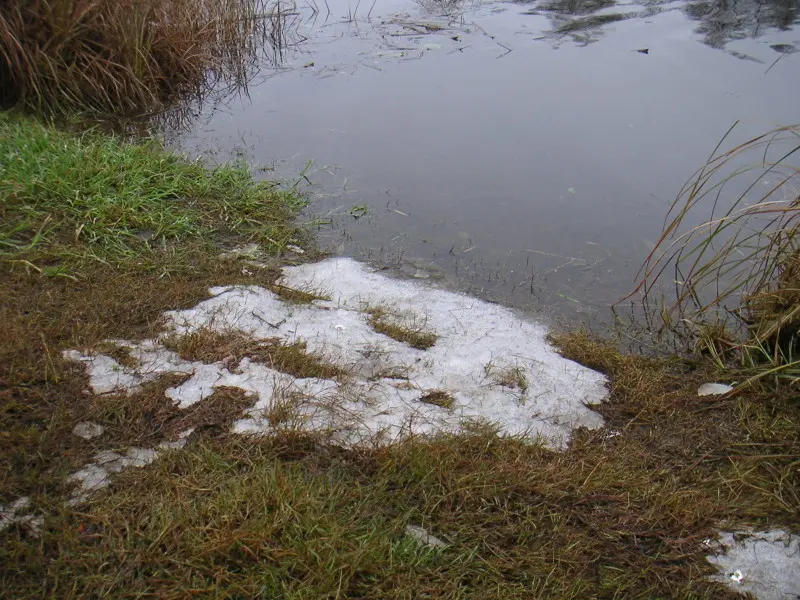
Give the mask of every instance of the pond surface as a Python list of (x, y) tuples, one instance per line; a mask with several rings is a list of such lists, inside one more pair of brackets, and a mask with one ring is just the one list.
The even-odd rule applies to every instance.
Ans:
[(639, 267), (658, 238), (669, 203), (735, 121), (741, 121), (730, 141), (741, 141), (775, 127), (800, 121), (800, 61), (799, 0), (625, 3), (612, 0), (546, 0), (529, 3), (417, 3), (405, 0), (311, 0), (295, 9), (286, 39), (297, 42), (278, 57), (279, 67), (264, 67), (245, 96), (228, 98), (224, 104), (200, 108), (190, 127), (173, 137), (179, 148), (226, 158), (242, 151), (250, 161), (275, 166), (278, 173), (290, 177), (312, 161), (307, 171), (313, 202), (310, 215), (331, 222), (320, 230), (321, 243), (330, 251), (397, 267), (411, 276), (441, 278), (451, 287), (561, 319), (599, 324), (610, 320), (610, 305), (633, 289)]

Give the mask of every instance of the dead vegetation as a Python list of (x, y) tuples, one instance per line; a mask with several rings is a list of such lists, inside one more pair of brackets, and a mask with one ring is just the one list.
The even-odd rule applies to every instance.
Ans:
[[(67, 586), (74, 597), (145, 595), (174, 598), (187, 592), (224, 597), (358, 597), (380, 598), (447, 597), (464, 593), (479, 598), (738, 598), (734, 593), (707, 578), (713, 568), (706, 562), (704, 540), (714, 536), (714, 528), (744, 520), (791, 526), (798, 514), (797, 436), (799, 420), (784, 410), (789, 398), (734, 398), (698, 400), (695, 387), (709, 375), (683, 363), (619, 355), (612, 347), (578, 334), (556, 338), (568, 357), (587, 362), (609, 374), (612, 382), (610, 402), (600, 407), (607, 421), (606, 429), (579, 432), (563, 454), (478, 430), (470, 434), (409, 441), (384, 449), (347, 451), (320, 444), (312, 437), (293, 434), (257, 439), (224, 436), (206, 438), (143, 469), (121, 473), (110, 490), (82, 512), (53, 511), (47, 516), (41, 539), (32, 545), (18, 529), (4, 533), (0, 581), (16, 597), (55, 593)], [(404, 532), (407, 524), (418, 524), (449, 541), (446, 549), (434, 552), (409, 541)]]
[(518, 366), (510, 366), (499, 368), (490, 363), (484, 367), (485, 376), (500, 385), (509, 388), (518, 390), (523, 393), (528, 390), (529, 385), (524, 369)]
[[(680, 350), (695, 349), (712, 358), (720, 368), (743, 376), (746, 385), (789, 386), (796, 390), (800, 375), (800, 266), (800, 169), (796, 160), (800, 149), (800, 126), (781, 127), (736, 145), (728, 150), (720, 150), (735, 130), (735, 123), (706, 162), (685, 184), (670, 208), (662, 235), (643, 266), (642, 278), (635, 292), (640, 292), (654, 331), (670, 335)], [(661, 283), (671, 271), (674, 275), (674, 293), (664, 297)]]
[(455, 401), (452, 395), (442, 390), (433, 390), (420, 397), (419, 401), (424, 403), (433, 405), (448, 409), (452, 409), (454, 405)]
[[(54, 488), (48, 483), (60, 481), (68, 471), (81, 465), (87, 455), (70, 431), (77, 421), (107, 415), (104, 424), (119, 423), (119, 440), (130, 440), (148, 432), (144, 425), (137, 429), (137, 417), (129, 411), (130, 420), (113, 416), (117, 410), (140, 411), (134, 406), (144, 398), (99, 398), (96, 413), (86, 408), (95, 401), (85, 394), (88, 382), (80, 366), (61, 358), (61, 351), (72, 348), (89, 348), (113, 351), (117, 358), (129, 357), (124, 348), (108, 344), (105, 340), (117, 338), (140, 339), (156, 336), (160, 330), (162, 313), (168, 309), (189, 308), (207, 297), (209, 281), (221, 284), (254, 284), (253, 277), (243, 275), (235, 264), (210, 260), (195, 265), (195, 272), (162, 277), (155, 273), (100, 268), (84, 271), (79, 281), (9, 270), (0, 271), (0, 320), (3, 324), (0, 334), (0, 422), (0, 502)], [(266, 284), (277, 277), (277, 271), (259, 273)], [(161, 406), (164, 393), (153, 395), (155, 405)], [(103, 406), (113, 407), (117, 401), (121, 406), (109, 412)]]
[(331, 298), (319, 291), (311, 290), (300, 290), (275, 283), (267, 288), (281, 298), (285, 302), (297, 304), (310, 304), (315, 301), (319, 300), (326, 301)]
[(10, 0), (0, 5), (0, 101), (5, 105), (18, 103), (38, 111), (96, 111), (101, 113), (137, 115), (162, 109), (187, 94), (198, 96), (220, 79), (233, 86), (244, 86), (268, 48), (273, 51), (269, 58), (281, 56), (285, 46), (293, 42), (297, 12), (266, 0), (50, 0)]
[[(704, 542), (717, 526), (759, 521), (791, 527), (800, 512), (797, 460), (800, 423), (790, 394), (698, 399), (695, 389), (715, 373), (712, 365), (700, 368), (687, 362), (620, 355), (613, 347), (580, 335), (555, 337), (566, 356), (609, 374), (612, 382), (610, 401), (600, 407), (608, 425), (602, 430), (577, 432), (568, 451), (557, 453), (478, 429), (468, 435), (411, 441), (388, 449), (343, 451), (290, 431), (268, 439), (238, 438), (225, 429), (254, 399), (225, 388), (181, 414), (163, 398), (163, 388), (179, 381), (164, 378), (131, 397), (86, 398), (84, 374), (59, 358), (61, 348), (101, 348), (104, 339), (156, 336), (163, 309), (188, 307), (205, 297), (208, 282), (233, 284), (252, 281), (228, 263), (213, 262), (198, 274), (162, 278), (146, 273), (85, 273), (81, 281), (4, 272), (2, 352), (3, 465), (2, 504), (28, 494), (45, 517), (40, 538), (33, 538), (22, 523), (0, 533), (0, 586), (11, 597), (59, 596), (67, 588), (73, 597), (181, 597), (188, 592), (221, 597), (362, 597), (377, 598), (446, 597), (465, 593), (482, 598), (734, 598), (731, 592), (709, 581)], [(191, 427), (200, 431), (185, 451), (168, 453), (146, 468), (116, 474), (109, 489), (79, 511), (64, 507), (64, 478), (100, 448), (157, 443)], [(272, 352), (244, 335), (201, 333), (174, 339), (174, 348), (191, 360), (213, 361)], [(432, 553), (404, 537), (407, 524), (419, 524), (448, 540), (449, 548)], [(98, 440), (76, 440), (70, 430), (78, 419), (94, 420), (108, 429)], [(290, 397), (266, 417), (276, 425), (290, 423), (294, 415)]]
[(243, 358), (248, 358), (255, 362), (264, 364), (275, 370), (289, 374), (299, 378), (312, 378), (333, 379), (347, 375), (343, 369), (327, 362), (319, 355), (308, 352), (305, 342), (287, 344), (278, 339), (256, 340), (240, 332), (220, 332), (208, 329), (201, 329), (185, 335), (167, 337), (163, 341), (165, 347), (176, 352), (186, 360), (208, 363), (223, 362), (227, 364), (229, 369), (234, 369)]
[(394, 314), (384, 308), (376, 307), (365, 311), (370, 315), (369, 324), (375, 331), (420, 350), (426, 350), (436, 344), (437, 337), (434, 333), (424, 330), (424, 322), (420, 323), (414, 322), (407, 324), (408, 319)]
[(241, 418), (243, 412), (255, 402), (255, 398), (238, 388), (216, 387), (214, 393), (186, 409), (179, 409), (164, 393), (168, 388), (179, 385), (187, 379), (188, 375), (164, 375), (155, 381), (144, 384), (140, 390), (130, 395), (116, 395), (94, 396), (71, 412), (75, 421), (89, 421), (102, 426), (105, 430), (101, 438), (92, 443), (93, 448), (100, 449), (109, 447), (122, 448), (133, 446), (154, 446), (163, 441), (175, 441), (181, 433), (193, 429), (204, 434), (220, 435), (227, 432), (234, 420)]

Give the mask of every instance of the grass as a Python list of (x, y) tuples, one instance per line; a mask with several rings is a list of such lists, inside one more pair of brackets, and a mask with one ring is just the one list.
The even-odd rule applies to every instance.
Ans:
[(388, 310), (381, 307), (374, 307), (365, 312), (370, 315), (369, 324), (375, 331), (420, 350), (426, 350), (435, 345), (438, 338), (435, 334), (424, 330), (424, 323), (416, 323), (404, 324), (402, 316), (391, 314)]
[(75, 276), (90, 263), (174, 272), (192, 270), (201, 258), (222, 250), (226, 241), (256, 242), (275, 255), (297, 234), (296, 228), (288, 225), (288, 218), (303, 205), (302, 199), (291, 191), (281, 191), (272, 184), (256, 181), (245, 165), (225, 165), (215, 168), (168, 153), (155, 140), (134, 144), (91, 132), (78, 136), (7, 113), (0, 113), (0, 155), (4, 156), (0, 182), (0, 262), (7, 267), (32, 270), (49, 275)]
[[(726, 397), (697, 398), (697, 386), (719, 376), (714, 361), (623, 356), (614, 347), (577, 333), (552, 338), (566, 356), (609, 375), (610, 399), (597, 408), (607, 423), (601, 430), (577, 430), (567, 451), (554, 452), (476, 425), (469, 434), (411, 439), (395, 446), (344, 450), (288, 429), (272, 437), (235, 437), (227, 429), (256, 398), (227, 387), (183, 411), (164, 399), (164, 391), (184, 377), (162, 377), (130, 395), (88, 396), (86, 374), (60, 356), (65, 348), (86, 348), (110, 353), (124, 365), (135, 359), (113, 338), (137, 340), (162, 335), (162, 311), (194, 306), (212, 285), (254, 284), (277, 290), (282, 245), (301, 235), (289, 219), (301, 202), (295, 195), (254, 181), (243, 167), (203, 168), (150, 144), (132, 145), (98, 134), (71, 136), (14, 116), (2, 115), (2, 155), (14, 157), (1, 175), (0, 342), (0, 504), (7, 505), (26, 495), (43, 522), (37, 538), (23, 521), (0, 531), (0, 595), (5, 597), (130, 598), (481, 598), (491, 599), (650, 598), (722, 599), (740, 597), (712, 580), (704, 543), (718, 529), (751, 525), (795, 529), (800, 510), (800, 420), (795, 393), (783, 387), (769, 393), (754, 387)], [(237, 362), (246, 356), (300, 377), (336, 377), (342, 374), (300, 345), (253, 340), (240, 333), (203, 330), (169, 340), (169, 346), (189, 360)], [(114, 474), (109, 488), (78, 508), (69, 506), (67, 477), (100, 450), (151, 447), (194, 427), (186, 450), (166, 452), (152, 465)], [(371, 312), (373, 326), (414, 347), (430, 347), (437, 338), (414, 319), (405, 326), (385, 308)], [(275, 254), (275, 265), (247, 272), (240, 261), (220, 257), (221, 249), (255, 240)], [(420, 526), (449, 544), (435, 551), (406, 536), (406, 525)], [(517, 368), (487, 369), (487, 375), (524, 392), (528, 383)], [(290, 396), (265, 416), (275, 425), (292, 421), (296, 409)], [(106, 428), (102, 436), (85, 441), (70, 432), (78, 421), (92, 421)], [(454, 399), (433, 392), (420, 400), (452, 409)], [(321, 296), (287, 293), (286, 300), (311, 302)]]
[[(466, 435), (408, 442), (384, 449), (348, 451), (320, 445), (314, 438), (294, 435), (264, 439), (223, 436), (197, 438), (185, 451), (166, 454), (155, 464), (118, 475), (107, 492), (82, 511), (69, 511), (52, 498), (40, 496), (36, 503), (48, 511), (40, 538), (31, 540), (20, 525), (2, 533), (0, 583), (11, 596), (132, 597), (309, 598), (734, 598), (738, 596), (706, 578), (711, 573), (703, 544), (717, 526), (745, 520), (790, 526), (798, 516), (797, 445), (798, 418), (782, 411), (785, 397), (749, 402), (734, 398), (699, 404), (694, 392), (707, 373), (692, 370), (683, 363), (620, 355), (611, 347), (577, 334), (558, 338), (566, 355), (605, 370), (612, 378), (611, 401), (600, 408), (616, 437), (604, 430), (578, 432), (569, 449), (561, 454), (478, 430)], [(417, 544), (403, 533), (409, 523), (449, 541), (446, 549), (433, 551)]]
[(202, 329), (185, 335), (165, 340), (164, 344), (166, 348), (173, 350), (186, 360), (208, 363), (226, 361), (233, 369), (244, 357), (266, 365), (271, 368), (301, 378), (315, 378), (332, 379), (345, 376), (346, 372), (341, 368), (330, 364), (321, 357), (308, 351), (305, 342), (289, 344), (284, 343), (279, 340), (255, 340), (239, 332), (218, 332), (206, 329)]
[(510, 366), (502, 368), (497, 368), (491, 362), (484, 367), (484, 371), (487, 378), (490, 378), (497, 383), (508, 388), (516, 389), (523, 393), (530, 387), (525, 375), (524, 369), (518, 366)]
[(112, 115), (138, 115), (163, 109), (187, 94), (198, 96), (219, 80), (235, 86), (245, 85), (266, 48), (272, 47), (279, 54), (289, 39), (294, 12), (265, 0), (59, 0), (11, 0), (0, 5), (0, 103), (7, 105), (19, 104), (38, 112), (97, 112)]
[(141, 339), (158, 335), (164, 310), (190, 307), (207, 297), (210, 285), (274, 285), (281, 271), (272, 265), (248, 271), (240, 260), (221, 258), (222, 250), (254, 241), (266, 251), (265, 263), (281, 262), (283, 244), (305, 236), (291, 219), (304, 202), (298, 194), (255, 179), (245, 165), (225, 165), (213, 168), (169, 153), (154, 142), (128, 143), (95, 131), (76, 136), (14, 114), (0, 113), (0, 290), (0, 423), (0, 499), (59, 490), (65, 474), (83, 464), (93, 449), (70, 434), (76, 421), (94, 418), (107, 425), (118, 415), (117, 432), (102, 438), (129, 441), (147, 430), (136, 404), (151, 404), (151, 413), (160, 415), (164, 408), (151, 397), (106, 399), (112, 413), (87, 405), (85, 376), (60, 355), (67, 348), (89, 348), (109, 352), (123, 364), (132, 359), (124, 348), (105, 342), (109, 339)]
[(330, 300), (330, 297), (319, 291), (313, 290), (300, 290), (278, 284), (274, 284), (268, 288), (285, 302), (296, 304), (310, 304), (315, 301), (320, 300)]
[[(782, 127), (743, 142), (728, 150), (721, 150), (734, 129), (735, 124), (720, 142), (706, 163), (684, 186), (673, 203), (661, 237), (644, 265), (642, 279), (636, 291), (642, 291), (648, 312), (661, 320), (656, 326), (713, 358), (720, 368), (733, 368), (744, 376), (747, 384), (796, 385), (800, 378), (800, 199), (800, 170), (797, 159), (800, 148), (800, 126)], [(660, 284), (670, 271), (674, 272), (674, 301), (659, 301)]]
[(185, 410), (178, 409), (164, 394), (165, 389), (182, 383), (189, 377), (170, 375), (143, 385), (141, 389), (130, 396), (116, 395), (92, 398), (73, 413), (75, 419), (96, 423), (104, 428), (103, 437), (83, 446), (98, 450), (106, 449), (110, 446), (115, 448), (138, 447), (152, 447), (163, 441), (175, 441), (179, 434), (191, 428), (209, 435), (220, 435), (225, 433), (234, 420), (240, 417), (243, 411), (254, 403), (255, 399), (238, 388), (217, 387), (211, 396)]
[(455, 401), (452, 395), (442, 390), (434, 390), (424, 395), (420, 398), (420, 402), (437, 406), (448, 409), (452, 409), (454, 405)]

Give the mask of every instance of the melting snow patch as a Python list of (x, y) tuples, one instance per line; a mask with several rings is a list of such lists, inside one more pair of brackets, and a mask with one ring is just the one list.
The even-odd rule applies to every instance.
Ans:
[(102, 435), (104, 431), (103, 427), (95, 423), (89, 422), (80, 422), (75, 425), (72, 431), (74, 435), (86, 439), (90, 439)]
[(0, 532), (14, 524), (22, 525), (27, 527), (31, 533), (35, 535), (39, 533), (44, 517), (31, 514), (24, 514), (30, 506), (30, 500), (26, 497), (20, 497), (8, 506), (0, 505)]
[(127, 468), (134, 467), (143, 467), (155, 461), (162, 452), (182, 448), (186, 443), (186, 438), (191, 434), (192, 430), (188, 430), (180, 434), (178, 441), (168, 442), (162, 442), (154, 448), (140, 448), (134, 447), (128, 448), (123, 455), (109, 450), (98, 452), (94, 457), (94, 461), (70, 476), (69, 480), (78, 484), (78, 488), (70, 499), (70, 504), (75, 505), (85, 502), (91, 494), (109, 485), (109, 477), (111, 473), (117, 473)]
[(443, 548), (447, 546), (447, 543), (429, 533), (425, 528), (414, 525), (406, 525), (406, 534), (420, 544), (426, 546), (433, 548)]
[[(453, 432), (476, 422), (491, 423), (503, 434), (539, 439), (556, 448), (564, 447), (575, 427), (602, 427), (602, 418), (589, 407), (602, 401), (607, 393), (604, 376), (560, 356), (546, 341), (546, 329), (508, 309), (467, 296), (427, 287), (416, 282), (394, 280), (350, 259), (334, 259), (285, 269), (280, 285), (297, 289), (325, 289), (331, 300), (317, 300), (309, 304), (288, 304), (271, 291), (255, 286), (212, 287), (212, 297), (189, 310), (168, 312), (166, 316), (172, 334), (183, 335), (203, 330), (240, 333), (258, 340), (276, 340), (286, 344), (305, 343), (307, 350), (350, 374), (337, 380), (297, 378), (245, 357), (238, 365), (190, 362), (165, 349), (159, 339), (137, 343), (123, 342), (137, 366), (124, 367), (106, 355), (86, 356), (71, 350), (65, 356), (85, 363), (95, 393), (130, 391), (164, 373), (187, 373), (189, 379), (165, 393), (182, 409), (204, 400), (220, 386), (238, 387), (257, 396), (256, 403), (233, 428), (239, 433), (266, 433), (285, 427), (328, 433), (340, 444), (389, 443), (408, 436), (448, 431)], [(372, 329), (370, 313), (376, 309), (391, 317), (391, 322), (436, 336), (434, 346), (423, 351)], [(444, 392), (453, 398), (445, 407), (420, 401), (432, 392)]]
[(720, 572), (712, 578), (725, 584), (733, 590), (743, 593), (748, 592), (760, 600), (794, 600), (800, 596), (800, 538), (781, 530), (768, 531), (720, 532), (718, 542), (722, 552), (707, 558), (715, 566)]
[(83, 363), (91, 376), (90, 387), (95, 394), (128, 393), (134, 392), (145, 382), (154, 380), (167, 373), (192, 373), (203, 363), (193, 363), (182, 360), (176, 353), (166, 350), (155, 340), (147, 340), (137, 343), (114, 339), (113, 342), (127, 349), (132, 360), (137, 366), (123, 366), (111, 357), (102, 354), (92, 355), (85, 355), (75, 350), (67, 350), (62, 354), (66, 358)]

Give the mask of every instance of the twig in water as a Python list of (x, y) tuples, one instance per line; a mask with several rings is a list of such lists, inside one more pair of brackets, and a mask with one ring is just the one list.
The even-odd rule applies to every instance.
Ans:
[(498, 59), (503, 57), (510, 53), (512, 49), (499, 42), (495, 40), (498, 45), (503, 48), (506, 49), (506, 52), (496, 57)]
[(764, 73), (765, 75), (777, 64), (780, 59), (784, 57), (787, 53), (785, 52), (780, 54), (776, 60), (772, 63)]
[(366, 67), (379, 71), (383, 71), (380, 68), (373, 65), (371, 65), (362, 61), (359, 61), (359, 64), (365, 67)]

